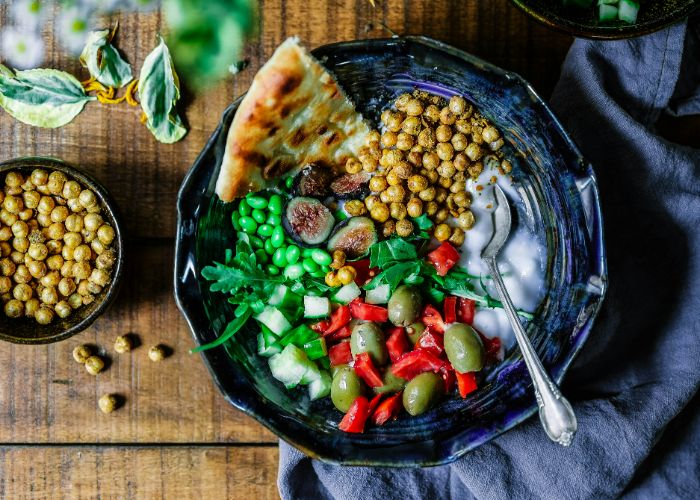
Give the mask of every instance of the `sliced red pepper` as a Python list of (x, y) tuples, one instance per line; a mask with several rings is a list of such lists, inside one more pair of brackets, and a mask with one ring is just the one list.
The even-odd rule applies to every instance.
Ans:
[(439, 358), (444, 353), (444, 344), (443, 335), (435, 332), (428, 327), (420, 336), (415, 345), (415, 349), (424, 349)]
[(401, 411), (402, 405), (402, 392), (399, 392), (385, 399), (376, 409), (372, 415), (372, 421), (377, 425), (382, 425), (391, 419), (395, 419)]
[(455, 371), (451, 364), (446, 363), (440, 371), (444, 382), (445, 389), (445, 393), (449, 393), (453, 390), (456, 379)]
[(431, 262), (440, 276), (445, 276), (452, 267), (459, 261), (460, 255), (449, 242), (445, 241), (436, 249), (427, 255), (428, 260)]
[(370, 268), (370, 263), (369, 259), (363, 259), (356, 261), (346, 263), (354, 268), (356, 272), (355, 283), (359, 286), (363, 286), (376, 276), (378, 272), (378, 268)]
[(444, 321), (447, 325), (453, 323), (457, 321), (457, 297), (449, 296), (444, 299), (443, 308), (444, 306)]
[(389, 330), (389, 335), (386, 341), (386, 344), (389, 356), (392, 362), (397, 361), (405, 352), (409, 351), (411, 346), (407, 338), (403, 327), (394, 327)]
[(437, 373), (445, 363), (428, 351), (421, 349), (416, 349), (403, 355), (391, 368), (392, 373), (397, 376), (405, 379), (410, 380), (420, 373), (431, 371)]
[(330, 365), (340, 365), (349, 363), (352, 359), (351, 348), (349, 342), (341, 342), (337, 344), (332, 346), (328, 350), (328, 354), (330, 361)]
[(326, 329), (323, 335), (325, 336), (335, 332), (350, 322), (351, 318), (349, 306), (341, 305), (336, 310), (332, 312), (330, 320), (330, 325)]
[(457, 311), (457, 321), (467, 324), (472, 325), (474, 320), (475, 310), (475, 306), (476, 304), (474, 300), (460, 297), (458, 300)]
[(377, 407), (379, 404), (384, 395), (383, 393), (378, 393), (380, 394), (377, 394), (370, 400), (369, 405), (369, 409), (368, 413), (371, 415)]
[(349, 325), (345, 325), (333, 333), (328, 336), (328, 340), (335, 341), (347, 338), (351, 336), (352, 331)]
[(465, 398), (469, 394), (477, 389), (476, 377), (474, 372), (461, 373), (456, 371), (455, 370), (455, 374), (457, 379), (458, 389), (461, 397)]
[(373, 387), (379, 387), (383, 385), (383, 381), (381, 376), (371, 359), (369, 353), (364, 352), (358, 354), (355, 356), (354, 369), (358, 376), (363, 379), (368, 386)]
[(388, 311), (386, 308), (371, 304), (367, 304), (360, 300), (356, 299), (349, 304), (350, 312), (352, 318), (381, 323), (388, 321)]
[(312, 330), (322, 334), (329, 328), (330, 324), (331, 324), (329, 320), (323, 320), (318, 322), (311, 325)]
[(349, 409), (339, 424), (339, 428), (345, 432), (354, 433), (362, 433), (364, 430), (365, 423), (369, 415), (369, 401), (363, 396), (359, 396), (354, 400)]
[(481, 339), (485, 349), (486, 359), (487, 363), (493, 363), (498, 361), (499, 359), (501, 348), (501, 341), (499, 337), (487, 338), (489, 337), (484, 336), (481, 332), (477, 331)]
[(426, 327), (431, 329), (436, 332), (440, 333), (444, 333), (445, 328), (445, 324), (439, 311), (435, 307), (429, 304), (424, 307), (422, 315), (422, 322)]

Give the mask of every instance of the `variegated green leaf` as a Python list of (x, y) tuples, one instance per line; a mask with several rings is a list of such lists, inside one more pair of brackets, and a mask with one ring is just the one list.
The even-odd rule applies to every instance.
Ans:
[(180, 96), (179, 87), (179, 81), (175, 71), (170, 53), (163, 39), (159, 37), (160, 43), (146, 58), (141, 69), (138, 89), (141, 106), (147, 118), (146, 125), (159, 142), (172, 143), (179, 141), (187, 132), (179, 117), (175, 105)]
[(87, 39), (86, 44), (80, 57), (81, 64), (87, 68), (91, 76), (104, 85), (119, 88), (127, 84), (133, 79), (131, 67), (121, 56), (117, 49), (110, 42), (110, 30), (105, 29), (90, 32)]
[(96, 99), (87, 95), (78, 80), (71, 75), (62, 71), (50, 69), (35, 69), (13, 72), (0, 64), (0, 105), (11, 115), (22, 122), (35, 126), (49, 128), (54, 128), (62, 126), (72, 121), (75, 116), (81, 112), (86, 102)]

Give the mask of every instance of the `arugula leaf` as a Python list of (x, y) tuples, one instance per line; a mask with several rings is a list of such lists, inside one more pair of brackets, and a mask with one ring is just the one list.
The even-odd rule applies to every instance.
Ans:
[(413, 244), (403, 239), (395, 238), (376, 243), (370, 248), (370, 267), (378, 267), (384, 269), (388, 263), (393, 261), (414, 260), (418, 258), (416, 250)]
[(88, 35), (84, 49), (80, 56), (80, 61), (83, 66), (87, 68), (91, 76), (105, 86), (119, 88), (127, 84), (133, 79), (131, 67), (121, 56), (117, 49), (111, 45), (111, 29), (91, 31)]
[(79, 81), (71, 75), (65, 72), (51, 69), (35, 69), (13, 72), (4, 66), (0, 64), (0, 104), (10, 115), (24, 123), (35, 126), (49, 128), (54, 128), (62, 126), (68, 123), (83, 110), (86, 103), (96, 98), (87, 95)]
[(426, 213), (424, 213), (420, 216), (412, 219), (413, 222), (416, 227), (422, 230), (427, 230), (433, 228), (434, 224), (430, 219)]
[(159, 36), (160, 44), (146, 57), (141, 70), (138, 90), (142, 109), (147, 118), (146, 125), (159, 142), (172, 143), (179, 141), (187, 132), (179, 117), (175, 106), (180, 97), (179, 82), (168, 48), (163, 39)]
[(215, 340), (209, 343), (197, 347), (190, 350), (190, 354), (192, 354), (216, 347), (224, 343), (234, 336), (245, 324), (254, 311), (250, 308), (246, 308), (243, 312), (230, 322), (220, 336)]

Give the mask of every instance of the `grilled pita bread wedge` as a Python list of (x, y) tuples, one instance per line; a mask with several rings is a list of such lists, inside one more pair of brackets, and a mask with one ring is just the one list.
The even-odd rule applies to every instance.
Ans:
[(268, 182), (308, 163), (314, 163), (331, 168), (343, 167), (348, 158), (355, 156), (364, 143), (370, 129), (334, 79), (293, 37), (279, 46), (271, 58), (258, 72), (247, 94), (240, 104), (228, 133), (226, 148), (215, 191), (221, 199), (226, 202), (264, 188)]

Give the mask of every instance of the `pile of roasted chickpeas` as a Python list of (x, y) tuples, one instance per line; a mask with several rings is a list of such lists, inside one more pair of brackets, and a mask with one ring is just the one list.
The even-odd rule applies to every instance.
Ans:
[(384, 132), (372, 131), (365, 146), (358, 153), (358, 157), (347, 160), (346, 169), (350, 174), (364, 171), (374, 173), (369, 183), (371, 194), (363, 200), (346, 201), (345, 210), (352, 216), (367, 214), (382, 226), (383, 236), (388, 237), (395, 233), (402, 237), (410, 236), (415, 230), (412, 220), (426, 213), (434, 224), (432, 234), (438, 241), (449, 241), (459, 247), (465, 240), (465, 231), (475, 226), (475, 219), (470, 207), (472, 199), (467, 189), (467, 179), (477, 179), (486, 168), (495, 168), (501, 174), (510, 173), (511, 165), (500, 150), (505, 143), (498, 130), (461, 96), (454, 96), (447, 102), (443, 98), (420, 91), (403, 94), (397, 98), (392, 109), (385, 110), (381, 116)]
[(112, 248), (115, 238), (115, 229), (101, 216), (101, 208), (95, 193), (61, 172), (36, 169), (27, 177), (16, 171), (6, 173), (3, 188), (0, 192), (0, 295), (5, 315), (11, 318), (28, 317), (43, 325), (51, 323), (55, 317), (66, 318), (75, 310), (94, 301), (96, 296), (110, 282), (112, 269), (115, 263), (115, 253)]

